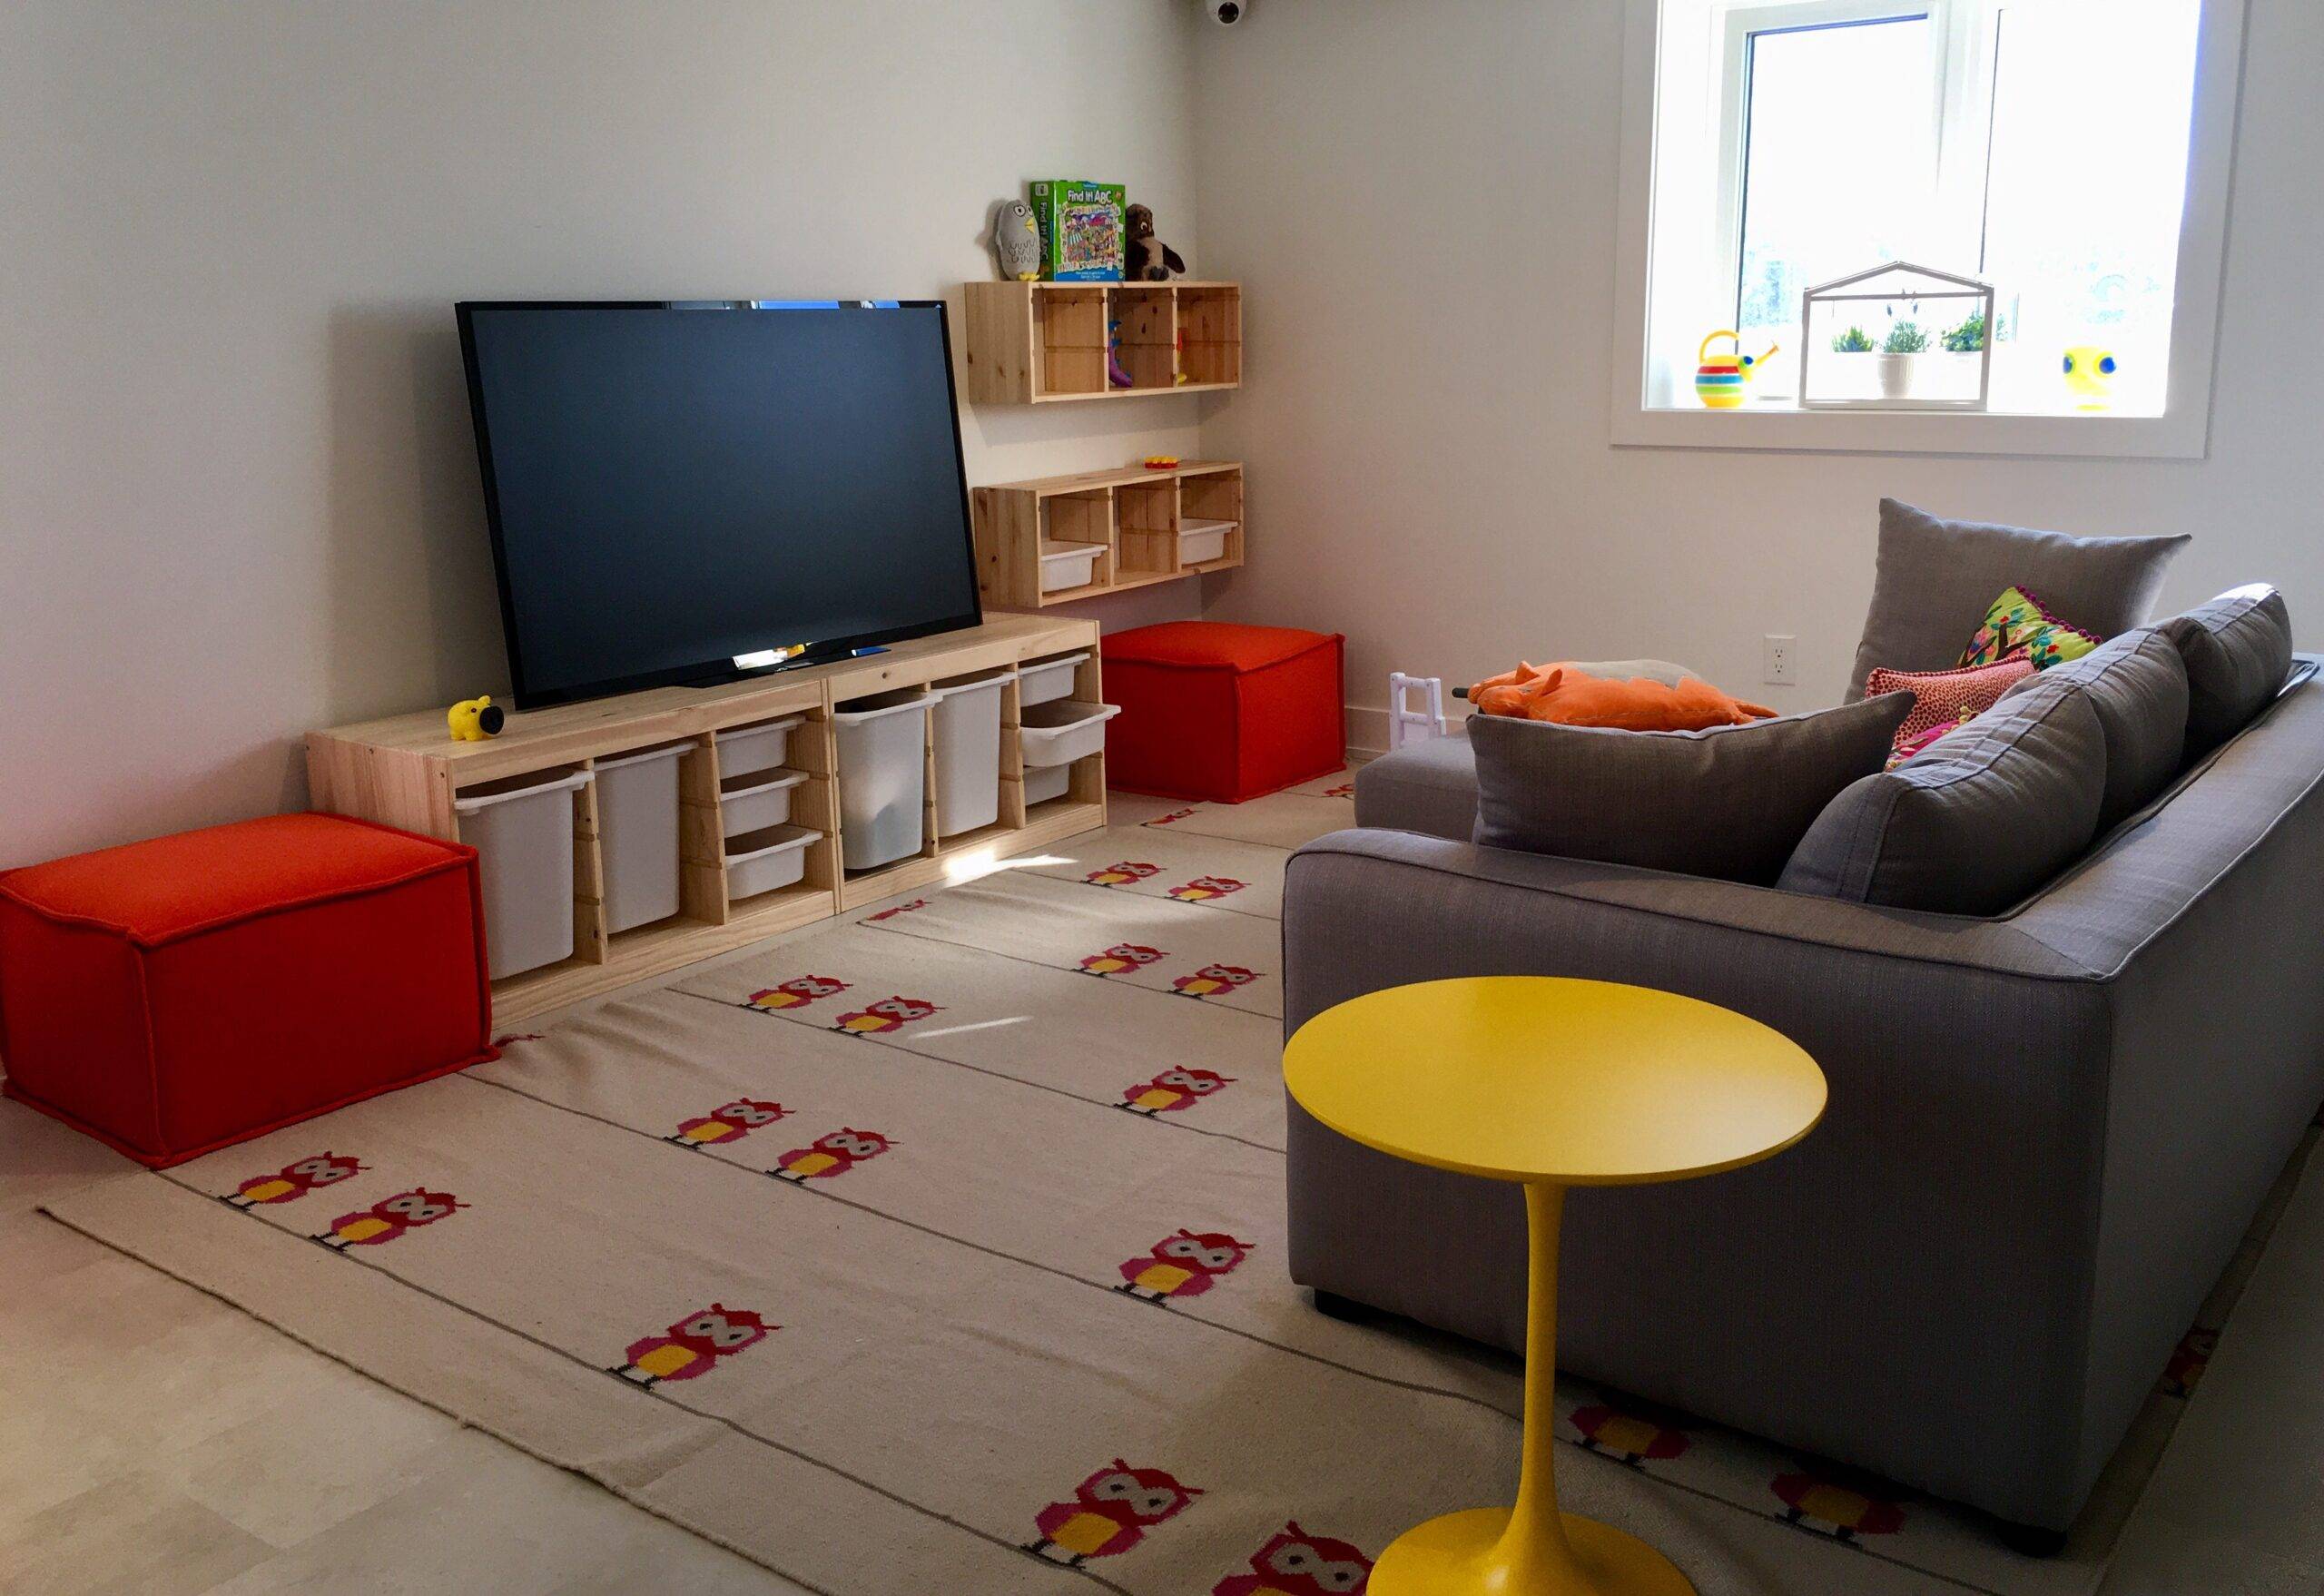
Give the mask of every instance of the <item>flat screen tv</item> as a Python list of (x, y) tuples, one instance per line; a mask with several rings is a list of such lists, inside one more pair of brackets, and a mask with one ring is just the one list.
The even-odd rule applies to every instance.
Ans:
[(730, 679), (756, 668), (834, 657), (876, 645), (976, 625), (981, 617), (943, 302), (469, 302), (458, 308), (516, 704), (521, 710), (659, 685)]

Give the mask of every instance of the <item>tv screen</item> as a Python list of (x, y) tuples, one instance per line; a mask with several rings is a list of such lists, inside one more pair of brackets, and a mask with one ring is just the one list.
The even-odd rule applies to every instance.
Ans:
[(980, 615), (944, 307), (941, 302), (460, 303), (458, 310), (497, 574), (515, 702), (520, 709), (688, 680), (728, 679), (773, 651), (810, 645), (812, 657), (977, 624)]

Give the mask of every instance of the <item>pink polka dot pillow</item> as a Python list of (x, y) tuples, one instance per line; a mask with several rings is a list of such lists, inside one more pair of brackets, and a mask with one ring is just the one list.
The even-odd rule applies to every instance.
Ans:
[(1980, 666), (1917, 673), (1875, 667), (1866, 679), (1866, 696), (1905, 690), (1915, 694), (1914, 706), (1896, 734), (1895, 749), (1901, 759), (1932, 741), (1930, 734), (1974, 717), (1992, 706), (2006, 690), (2035, 671), (2035, 660), (2024, 655)]

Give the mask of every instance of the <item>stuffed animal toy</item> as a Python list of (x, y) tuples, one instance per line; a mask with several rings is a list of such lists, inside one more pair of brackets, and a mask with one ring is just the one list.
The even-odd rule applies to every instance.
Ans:
[(1029, 281), (1038, 280), (1040, 274), (1041, 247), (1038, 225), (1031, 206), (1023, 200), (1003, 200), (993, 208), (992, 242), (1002, 279)]
[(1671, 685), (1645, 675), (1620, 679), (1590, 675), (1567, 664), (1541, 666), (1527, 665), (1472, 686), (1468, 695), (1480, 712), (1563, 724), (1643, 731), (1686, 731), (1743, 724), (1777, 715), (1776, 710), (1738, 700), (1690, 675)]
[(1131, 204), (1125, 211), (1125, 226), (1128, 250), (1126, 276), (1132, 281), (1162, 281), (1176, 274), (1182, 274), (1187, 270), (1182, 257), (1156, 237), (1151, 209), (1142, 204)]
[(497, 735), (505, 725), (505, 711), (493, 704), (489, 695), (458, 703), (448, 713), (448, 724), (451, 737), (457, 741), (479, 741)]

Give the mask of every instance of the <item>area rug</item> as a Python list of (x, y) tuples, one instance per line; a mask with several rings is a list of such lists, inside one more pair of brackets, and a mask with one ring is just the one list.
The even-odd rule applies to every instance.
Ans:
[[(46, 1205), (57, 1219), (218, 1296), (322, 1351), (822, 1592), (1109, 1591), (1135, 1596), (1360, 1591), (1379, 1549), (1411, 1523), (1513, 1492), (1521, 1377), (1515, 1360), (1436, 1336), (1320, 1316), (1285, 1275), (1278, 925), (1284, 846), (1348, 818), (1345, 794), (1320, 788), (1228, 811), (1182, 805), (858, 916), (507, 1043), (504, 1059), (163, 1172), (123, 1177)], [(1665, 1549), (1704, 1592), (2086, 1592), (2233, 1299), (2230, 1281), (2184, 1347), (2063, 1557), (2027, 1561), (2003, 1549), (1977, 1517), (1568, 1380), (1560, 1389), (1561, 1487), (1569, 1508), (1607, 1519)]]

